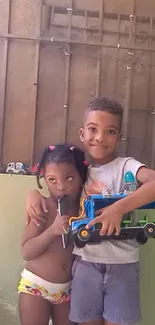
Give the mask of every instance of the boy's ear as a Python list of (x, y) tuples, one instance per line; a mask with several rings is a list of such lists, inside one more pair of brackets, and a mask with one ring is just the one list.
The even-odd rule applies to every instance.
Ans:
[(119, 133), (118, 138), (118, 144), (120, 142), (121, 138), (121, 133)]
[(84, 142), (84, 129), (82, 128), (80, 128), (79, 133), (80, 138), (81, 142)]

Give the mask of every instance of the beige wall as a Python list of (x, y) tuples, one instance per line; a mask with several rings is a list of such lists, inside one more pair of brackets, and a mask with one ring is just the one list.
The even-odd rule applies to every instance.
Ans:
[[(0, 175), (0, 204), (1, 208), (0, 219), (0, 249), (1, 253), (0, 272), (0, 325), (19, 325), (17, 302), (17, 285), (20, 273), (24, 265), (20, 255), (20, 240), (25, 218), (24, 213), (25, 196), (28, 191), (36, 186), (35, 178), (31, 176)], [(154, 325), (154, 312), (155, 290), (155, 241), (150, 240), (148, 244), (142, 247), (141, 252), (141, 291), (142, 303), (143, 321), (140, 325)]]

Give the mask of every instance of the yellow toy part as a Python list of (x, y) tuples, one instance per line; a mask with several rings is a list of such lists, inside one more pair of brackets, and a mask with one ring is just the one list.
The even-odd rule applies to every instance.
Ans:
[(80, 203), (81, 212), (79, 216), (74, 216), (69, 219), (69, 225), (73, 224), (72, 223), (72, 221), (80, 219), (84, 216), (84, 201), (85, 201), (87, 197), (83, 197), (85, 198), (81, 198)]

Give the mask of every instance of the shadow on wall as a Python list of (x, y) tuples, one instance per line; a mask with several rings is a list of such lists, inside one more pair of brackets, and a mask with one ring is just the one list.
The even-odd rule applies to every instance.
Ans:
[[(0, 325), (4, 325), (8, 324), (15, 325), (20, 325), (19, 321), (17, 304), (18, 300), (17, 291), (17, 286), (21, 271), (23, 268), (24, 264), (21, 258), (20, 249), (21, 234), (23, 230), (25, 218), (24, 214), (25, 198), (27, 192), (36, 187), (35, 177), (29, 176), (4, 175), (0, 173), (0, 203), (1, 207), (0, 220), (0, 250), (1, 254), (0, 273)], [(155, 283), (154, 279), (155, 273), (155, 240), (151, 240), (141, 248), (141, 292), (142, 312), (143, 320), (140, 325), (154, 325), (154, 312), (155, 290)], [(152, 215), (155, 220), (155, 215)]]

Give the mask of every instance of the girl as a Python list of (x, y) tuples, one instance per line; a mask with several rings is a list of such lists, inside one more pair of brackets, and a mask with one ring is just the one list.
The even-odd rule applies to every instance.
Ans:
[(68, 317), (69, 313), (70, 290), (71, 284), (71, 270), (73, 261), (72, 248), (71, 244), (67, 249), (63, 249), (61, 236), (66, 230), (68, 226), (68, 220), (69, 216), (60, 216), (57, 211), (57, 203), (59, 198), (65, 195), (70, 196), (72, 203), (70, 215), (74, 215), (79, 213), (79, 205), (82, 188), (86, 180), (87, 172), (87, 168), (84, 159), (84, 152), (77, 148), (65, 144), (63, 145), (60, 144), (55, 146), (50, 146), (45, 149), (39, 164), (37, 174), (37, 181), (39, 188), (42, 188), (39, 181), (41, 172), (43, 172), (45, 181), (49, 190), (50, 196), (46, 201), (48, 208), (47, 222), (38, 227), (31, 221), (25, 228), (22, 240), (22, 256), (27, 262), (26, 267), (22, 273), (22, 277), (20, 281), (18, 289), (19, 293), (19, 308), (21, 323), (23, 325), (48, 325), (50, 317), (55, 325), (67, 325), (71, 324)]

